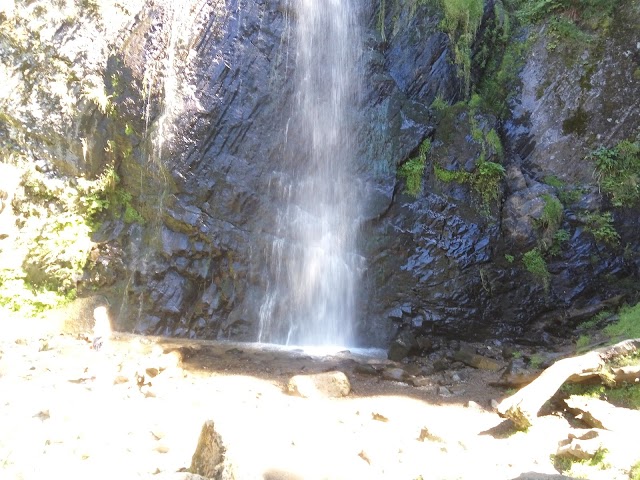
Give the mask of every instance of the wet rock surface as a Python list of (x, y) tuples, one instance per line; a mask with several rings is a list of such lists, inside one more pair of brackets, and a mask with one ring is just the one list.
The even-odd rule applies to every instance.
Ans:
[[(616, 209), (613, 218), (621, 242), (616, 246), (598, 244), (588, 230), (587, 214), (608, 203), (595, 186), (592, 163), (584, 158), (591, 148), (634, 136), (638, 123), (638, 81), (632, 79), (638, 56), (635, 1), (615, 11), (616, 28), (594, 48), (586, 50), (578, 63), (568, 64), (552, 51), (542, 26), (520, 73), (521, 87), (514, 95), (505, 121), (455, 105), (463, 96), (448, 38), (439, 28), (442, 14), (433, 6), (421, 4), (412, 9), (396, 4), (381, 12), (378, 5), (362, 5), (365, 53), (361, 61), (364, 82), (354, 135), (353, 187), (366, 204), (358, 251), (366, 260), (358, 300), (358, 337), (362, 345), (395, 349), (390, 358), (399, 360), (416, 351), (428, 356), (438, 338), (482, 339), (499, 337), (547, 345), (590, 313), (629, 300), (640, 268), (636, 209)], [(176, 104), (163, 100), (164, 54), (171, 46), (175, 12), (162, 0), (112, 6), (119, 21), (105, 24), (80, 11), (81, 29), (73, 30), (59, 17), (34, 56), (25, 45), (1, 43), (15, 81), (30, 86), (2, 100), (11, 118), (1, 124), (2, 151), (29, 152), (42, 171), (94, 176), (113, 163), (146, 221), (145, 225), (111, 219), (103, 223), (80, 287), (81, 295), (97, 290), (109, 299), (121, 330), (191, 337), (255, 341), (268, 278), (267, 254), (276, 239), (275, 219), (283, 201), (282, 190), (296, 174), (296, 167), (282, 162), (281, 149), (293, 105), (290, 28), (295, 28), (296, 17), (285, 7), (269, 1), (208, 1), (203, 9), (192, 8), (175, 47), (178, 86), (172, 93)], [(508, 169), (497, 199), (487, 209), (470, 186), (443, 182), (434, 176), (433, 161), (446, 170), (472, 171), (484, 154)], [(426, 137), (433, 143), (418, 197), (404, 194), (404, 181), (396, 176), (398, 166), (412, 156)], [(525, 269), (523, 254), (545, 243), (561, 228), (569, 236), (558, 253), (547, 257), (549, 277), (542, 280)], [(564, 199), (562, 221), (552, 229), (539, 227), (547, 198), (563, 199), (564, 190), (542, 182), (548, 175), (576, 185), (579, 198)], [(57, 73), (71, 74), (76, 113), (71, 115), (48, 89)], [(104, 113), (81, 92), (98, 76), (118, 115)], [(504, 157), (485, 149), (473, 136), (472, 119), (483, 135), (494, 129), (504, 142)], [(436, 97), (454, 107), (452, 116), (442, 116), (431, 106)], [(152, 134), (167, 127), (168, 139), (159, 149)], [(52, 45), (61, 52), (64, 68), (53, 61)], [(488, 1), (484, 21), (491, 20), (492, 3)], [(175, 113), (171, 126), (164, 125), (169, 110)], [(153, 76), (147, 98), (143, 81)], [(83, 59), (81, 45), (94, 43)], [(34, 117), (39, 110), (49, 121)]]

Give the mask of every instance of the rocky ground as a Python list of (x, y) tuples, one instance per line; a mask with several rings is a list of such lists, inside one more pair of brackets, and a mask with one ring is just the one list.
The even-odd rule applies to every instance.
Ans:
[[(556, 453), (559, 442), (580, 431), (559, 413), (545, 416), (526, 432), (517, 431), (492, 410), (492, 402), (509, 394), (488, 384), (501, 378), (501, 371), (473, 368), (453, 360), (446, 369), (404, 364), (345, 352), (322, 356), (300, 351), (277, 351), (245, 345), (118, 335), (97, 352), (84, 335), (42, 330), (27, 322), (17, 328), (8, 328), (6, 321), (0, 332), (0, 479), (79, 478), (108, 479), (159, 478), (176, 479), (201, 478), (188, 473), (204, 421), (212, 419), (226, 451), (218, 478), (251, 479), (517, 479), (561, 479), (550, 457)], [(320, 392), (302, 393), (310, 398), (287, 393), (291, 376), (343, 371), (350, 382), (350, 393), (339, 391), (330, 396)], [(592, 467), (586, 478), (628, 479), (629, 463), (619, 465), (610, 457), (609, 468)]]

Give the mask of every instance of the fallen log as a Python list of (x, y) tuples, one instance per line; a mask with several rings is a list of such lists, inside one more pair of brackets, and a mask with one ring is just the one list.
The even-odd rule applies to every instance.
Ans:
[(538, 378), (511, 396), (503, 400), (498, 406), (497, 410), (500, 415), (510, 419), (518, 429), (528, 429), (532, 424), (534, 419), (545, 402), (553, 396), (566, 381), (583, 381), (590, 378), (599, 377), (609, 385), (615, 382), (614, 372), (608, 365), (613, 360), (620, 357), (630, 355), (640, 350), (640, 338), (626, 340), (614, 345), (597, 349), (576, 357), (572, 357), (559, 360), (542, 372)]

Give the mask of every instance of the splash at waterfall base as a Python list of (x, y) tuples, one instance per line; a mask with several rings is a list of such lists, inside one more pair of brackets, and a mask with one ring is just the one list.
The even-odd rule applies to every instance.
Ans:
[[(22, 326), (3, 324), (0, 331), (0, 425), (0, 477), (30, 480), (42, 478), (43, 471), (54, 478), (127, 478), (193, 480), (200, 478), (185, 472), (191, 465), (202, 424), (211, 419), (224, 447), (224, 473), (215, 478), (242, 480), (407, 479), (491, 478), (498, 480), (546, 478), (566, 478), (558, 476), (549, 457), (557, 449), (557, 442), (574, 430), (561, 416), (545, 416), (525, 434), (516, 434), (490, 407), (491, 399), (500, 399), (504, 392), (488, 387), (500, 374), (457, 365), (426, 375), (412, 367), (383, 360), (343, 354), (321, 357), (241, 345), (116, 334), (107, 350), (93, 351), (89, 340), (51, 330), (51, 323), (37, 326), (26, 321)], [(346, 372), (352, 391), (346, 398), (303, 398), (284, 394), (290, 377), (328, 371)], [(407, 378), (420, 379), (421, 386), (408, 385)], [(624, 467), (617, 464), (611, 472), (621, 473)]]

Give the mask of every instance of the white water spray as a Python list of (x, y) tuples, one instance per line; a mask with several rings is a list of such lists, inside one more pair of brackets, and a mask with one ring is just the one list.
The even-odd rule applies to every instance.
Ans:
[(353, 136), (355, 132), (351, 116), (356, 106), (358, 91), (358, 63), (360, 55), (360, 38), (354, 0), (293, 0), (289, 6), (293, 12), (292, 44), (295, 49), (295, 90), (293, 110), (287, 127), (284, 158), (289, 181), (279, 185), (283, 205), (279, 212), (276, 239), (268, 253), (272, 276), (260, 314), (259, 342), (304, 345), (352, 345), (354, 341), (354, 312), (360, 257), (354, 252), (359, 215), (359, 203), (350, 170), (353, 158)]

